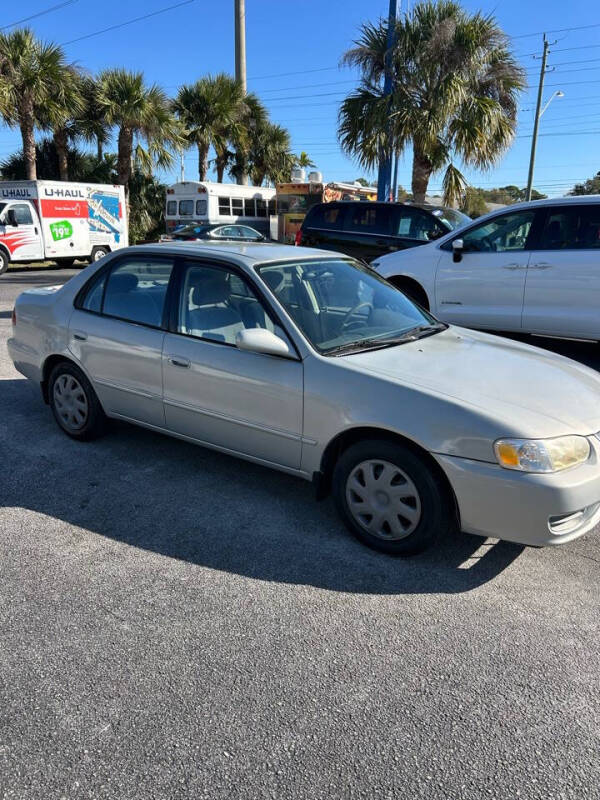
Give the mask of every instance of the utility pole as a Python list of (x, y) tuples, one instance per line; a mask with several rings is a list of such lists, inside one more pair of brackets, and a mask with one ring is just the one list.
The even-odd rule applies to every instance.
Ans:
[[(234, 0), (235, 10), (235, 79), (241, 84), (244, 96), (247, 92), (246, 67), (246, 49), (245, 26), (245, 0)], [(242, 185), (248, 185), (248, 175), (243, 175), (238, 178), (238, 183)]]
[(550, 45), (544, 33), (543, 42), (543, 50), (538, 90), (536, 109), (532, 142), (529, 169), (526, 196), (527, 201), (531, 201), (536, 153), (539, 124), (541, 113), (541, 108), (546, 67), (547, 57)]
[[(393, 50), (395, 43), (395, 33), (397, 14), (397, 0), (390, 0), (389, 4), (388, 27), (385, 60), (385, 72), (384, 95), (388, 97), (390, 103), (393, 90)], [(378, 175), (378, 191), (377, 200), (382, 201), (389, 201), (391, 194), (393, 148), (391, 147), (392, 122), (388, 119), (388, 152), (380, 151), (380, 157)]]

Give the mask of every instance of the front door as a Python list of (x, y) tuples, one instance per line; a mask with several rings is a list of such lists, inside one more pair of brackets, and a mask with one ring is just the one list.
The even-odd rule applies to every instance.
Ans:
[[(0, 225), (0, 240), (8, 249), (12, 261), (31, 261), (40, 260), (44, 258), (43, 244), (40, 225), (29, 203), (12, 203), (5, 208)], [(9, 210), (13, 214), (16, 225), (9, 224), (8, 217)]]
[(528, 245), (535, 215), (534, 209), (504, 213), (472, 228), (462, 235), (458, 234), (456, 238), (462, 238), (464, 247), (461, 261), (455, 262), (450, 241), (442, 246), (436, 274), (435, 297), (435, 311), (443, 321), (483, 329), (520, 331), (527, 268), (530, 254)]
[(102, 270), (79, 300), (69, 322), (69, 348), (91, 378), (103, 408), (109, 414), (164, 428), (164, 413), (162, 399), (162, 351), (165, 332), (162, 328), (166, 294), (174, 262), (172, 257), (142, 257), (138, 255), (131, 255), (112, 262), (108, 269)]
[(600, 339), (600, 203), (577, 203), (560, 207), (550, 208), (546, 211), (542, 228), (536, 250), (532, 251), (527, 276), (523, 314), (523, 331), (596, 339)]
[(166, 334), (163, 349), (164, 404), (167, 428), (174, 432), (223, 449), (274, 464), (295, 469), (300, 468), (303, 400), (303, 366), (301, 361), (239, 350), (235, 345), (237, 333), (245, 328), (265, 327), (285, 338), (285, 334), (273, 319), (246, 279), (233, 270), (212, 264), (192, 260), (182, 263), (177, 318), (173, 332)]

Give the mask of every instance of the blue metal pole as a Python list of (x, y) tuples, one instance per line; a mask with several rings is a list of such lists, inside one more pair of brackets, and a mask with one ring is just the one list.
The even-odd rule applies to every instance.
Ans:
[(393, 172), (392, 193), (392, 201), (396, 202), (397, 198), (398, 174), (398, 167), (399, 157), (397, 151), (394, 155), (394, 168)]
[[(390, 0), (389, 6), (388, 25), (387, 42), (385, 62), (386, 66), (384, 88), (384, 94), (389, 97), (392, 93), (393, 87), (393, 71), (392, 58), (395, 41), (395, 29), (397, 14), (397, 0)], [(378, 200), (383, 201), (388, 201), (391, 195), (392, 163), (393, 152), (391, 146), (387, 152), (380, 151), (380, 160), (378, 174)], [(391, 132), (391, 123), (388, 130)]]

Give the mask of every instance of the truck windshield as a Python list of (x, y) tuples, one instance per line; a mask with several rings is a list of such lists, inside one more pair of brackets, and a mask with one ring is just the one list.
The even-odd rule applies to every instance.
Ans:
[(5, 203), (0, 203), (0, 217), (2, 217), (3, 212), (6, 207), (7, 204)]
[(371, 270), (354, 261), (337, 259), (328, 259), (264, 265), (258, 268), (259, 275), (306, 337), (318, 351), (326, 355), (337, 355), (392, 346), (436, 333), (446, 327)]

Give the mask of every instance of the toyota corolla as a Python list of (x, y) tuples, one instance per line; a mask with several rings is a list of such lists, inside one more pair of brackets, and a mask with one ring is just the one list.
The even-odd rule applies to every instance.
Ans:
[(276, 245), (199, 245), (177, 243), (122, 249), (83, 270), (63, 286), (27, 290), (16, 301), (9, 350), (17, 370), (36, 383), (62, 431), (78, 440), (99, 436), (108, 418), (119, 418), (313, 481), (321, 497), (331, 490), (344, 523), (366, 544), (392, 554), (416, 553), (456, 529), (537, 546), (565, 543), (593, 529), (600, 517), (600, 378), (595, 372), (560, 356), (525, 345), (441, 323), (368, 268), (341, 254)]

